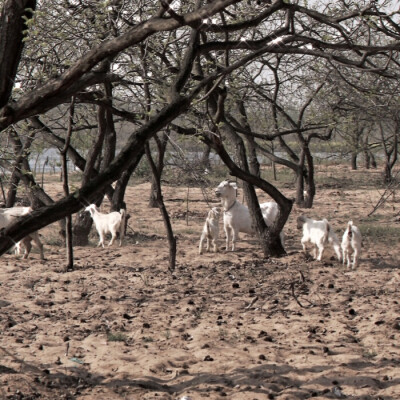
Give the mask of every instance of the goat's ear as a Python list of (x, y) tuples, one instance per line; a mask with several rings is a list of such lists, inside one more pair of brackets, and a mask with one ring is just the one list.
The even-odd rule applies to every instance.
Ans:
[(232, 186), (236, 191), (238, 189), (237, 184), (235, 181), (229, 181), (229, 185)]

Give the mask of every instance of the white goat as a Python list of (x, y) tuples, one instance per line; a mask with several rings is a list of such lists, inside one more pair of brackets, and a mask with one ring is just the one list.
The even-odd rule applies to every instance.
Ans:
[[(340, 262), (341, 256), (339, 240), (337, 236), (326, 219), (320, 220), (314, 220), (300, 215), (297, 219), (297, 228), (303, 230), (303, 235), (301, 242), (304, 251), (306, 254), (306, 243), (311, 243), (314, 247), (313, 256), (319, 261), (321, 261), (326, 245), (330, 242)], [(317, 248), (318, 250), (318, 257), (317, 254)]]
[(107, 233), (111, 233), (112, 237), (108, 245), (111, 246), (116, 238), (118, 230), (120, 234), (120, 241), (119, 245), (121, 246), (124, 235), (125, 227), (125, 221), (126, 211), (121, 208), (120, 212), (116, 211), (106, 214), (99, 212), (95, 204), (91, 204), (84, 209), (90, 213), (92, 218), (95, 224), (97, 232), (98, 232), (100, 239), (97, 247), (101, 246), (104, 247), (104, 238)]
[[(221, 199), (221, 203), (224, 211), (224, 215), (223, 219), (224, 225), (224, 229), (226, 236), (226, 250), (228, 250), (230, 242), (232, 243), (232, 251), (235, 251), (236, 246), (236, 242), (239, 238), (239, 232), (250, 234), (255, 234), (255, 230), (252, 224), (252, 219), (248, 207), (240, 203), (236, 198), (237, 184), (228, 180), (225, 180), (219, 184), (215, 191), (216, 196)], [(277, 203), (273, 202), (260, 203), (260, 207), (264, 220), (267, 226), (271, 226), (275, 221), (279, 213), (279, 209)], [(280, 235), (282, 246), (284, 245), (284, 235), (282, 231)]]
[[(26, 207), (18, 206), (19, 207), (4, 208), (0, 209), (0, 229), (4, 228), (11, 224), (15, 222), (21, 217), (26, 215), (32, 212), (34, 210), (30, 207)], [(24, 259), (28, 258), (30, 252), (32, 247), (31, 240), (33, 240), (38, 248), (40, 253), (40, 258), (44, 261), (43, 245), (40, 240), (38, 232), (33, 232), (14, 245), (16, 255), (21, 253), (21, 244), (25, 247)]]
[(200, 240), (199, 247), (199, 254), (202, 254), (203, 250), (203, 243), (206, 239), (206, 252), (210, 251), (210, 243), (212, 243), (214, 252), (218, 252), (219, 250), (217, 241), (219, 237), (219, 220), (221, 212), (220, 207), (213, 207), (208, 213), (208, 215), (204, 225)]
[(341, 247), (342, 247), (343, 257), (343, 265), (347, 260), (347, 267), (349, 268), (351, 263), (350, 260), (350, 255), (353, 254), (353, 269), (357, 267), (359, 263), (359, 259), (361, 251), (361, 246), (362, 238), (361, 233), (358, 227), (354, 225), (352, 221), (349, 221), (346, 229), (343, 235)]

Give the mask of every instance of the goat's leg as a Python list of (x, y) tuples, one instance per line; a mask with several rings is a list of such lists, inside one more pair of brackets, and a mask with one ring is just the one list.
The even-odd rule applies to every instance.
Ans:
[[(40, 253), (40, 259), (42, 260), (46, 259), (44, 258), (43, 245), (40, 240), (39, 233), (37, 232), (33, 232), (35, 233), (31, 233), (30, 235), (33, 240), (35, 244), (38, 248)], [(28, 239), (29, 241), (30, 243), (30, 239)]]
[(29, 238), (24, 238), (23, 240), (22, 238), (22, 243), (25, 248), (25, 253), (24, 251), (23, 259), (27, 259), (29, 255), (32, 248), (32, 246)]
[(357, 268), (359, 263), (359, 254), (358, 249), (354, 249), (353, 256), (353, 269)]
[(200, 239), (199, 248), (199, 254), (201, 255), (203, 251), (202, 252), (203, 248), (204, 236), (202, 235)]
[(234, 229), (232, 229), (232, 251), (235, 251), (236, 249), (236, 242), (238, 238), (238, 231)]
[(339, 262), (341, 261), (341, 256), (342, 256), (341, 254), (340, 247), (339, 245), (335, 243), (334, 245), (333, 243), (333, 247)]
[(111, 239), (108, 245), (108, 246), (112, 246), (112, 245), (114, 242), (116, 238), (116, 233), (115, 231), (111, 231), (111, 235), (112, 235)]
[(218, 244), (217, 243), (216, 239), (213, 239), (212, 241), (213, 245), (213, 249), (214, 253), (219, 252)]
[(301, 243), (303, 250), (303, 251), (306, 255), (307, 253), (306, 243), (305, 245), (306, 241), (302, 239), (301, 242)]
[(226, 237), (226, 251), (229, 251), (229, 245), (231, 238), (231, 232), (230, 227), (226, 227), (228, 228), (224, 228)]
[(122, 243), (125, 236), (125, 230), (126, 220), (124, 216), (121, 221), (120, 228), (119, 226), (120, 238), (119, 246), (122, 246)]
[(345, 256), (346, 258), (347, 268), (350, 268), (351, 262), (350, 258), (350, 254), (349, 249), (346, 249)]
[(206, 252), (209, 252), (210, 250), (210, 239), (211, 238), (207, 237), (206, 242)]
[(99, 235), (100, 239), (98, 244), (97, 247), (102, 246), (104, 249), (104, 236), (103, 232), (99, 232)]
[[(318, 247), (318, 257), (316, 258), (319, 262), (320, 261), (322, 260), (322, 256), (324, 251), (324, 246), (319, 245), (321, 246)], [(315, 247), (315, 252), (317, 249), (317, 247)]]
[(21, 245), (22, 245), (21, 241), (20, 241), (16, 243), (13, 248), (14, 254), (18, 256), (21, 254)]

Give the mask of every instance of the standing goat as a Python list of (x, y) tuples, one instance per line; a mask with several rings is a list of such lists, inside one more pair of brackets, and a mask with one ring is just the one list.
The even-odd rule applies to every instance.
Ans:
[[(236, 242), (239, 238), (239, 232), (250, 234), (256, 234), (255, 230), (252, 224), (252, 219), (248, 207), (240, 203), (236, 198), (237, 184), (228, 180), (225, 180), (219, 184), (215, 191), (216, 196), (221, 199), (221, 203), (224, 211), (224, 215), (223, 219), (224, 225), (224, 229), (226, 236), (226, 250), (229, 250), (230, 241), (232, 244), (232, 251), (235, 251), (236, 246)], [(277, 203), (273, 202), (260, 203), (260, 207), (264, 220), (267, 226), (273, 225), (279, 213), (279, 209)], [(283, 247), (284, 237), (283, 232), (281, 232), (280, 236)]]
[(350, 255), (353, 254), (353, 263), (352, 267), (353, 269), (357, 267), (359, 263), (359, 259), (361, 250), (361, 246), (362, 238), (361, 233), (358, 227), (354, 225), (352, 221), (349, 221), (346, 229), (343, 235), (341, 247), (342, 247), (343, 257), (343, 265), (347, 260), (347, 267), (349, 268), (351, 264), (350, 259)]
[[(34, 210), (30, 207), (26, 207), (18, 206), (17, 207), (5, 208), (0, 208), (0, 229), (4, 228), (9, 225), (17, 221), (21, 217), (29, 214)], [(44, 259), (43, 244), (41, 243), (40, 238), (38, 232), (34, 232), (26, 236), (19, 242), (15, 244), (16, 253), (20, 255), (21, 247), (21, 243), (25, 248), (23, 259), (29, 258), (28, 257), (32, 247), (31, 240), (33, 240), (38, 248), (40, 253), (40, 257), (43, 261)]]
[(121, 208), (120, 212), (116, 211), (106, 214), (99, 212), (95, 204), (91, 204), (84, 209), (90, 213), (92, 218), (95, 224), (97, 232), (98, 232), (100, 239), (97, 247), (101, 246), (104, 247), (104, 237), (107, 233), (111, 233), (112, 237), (108, 245), (111, 246), (116, 238), (118, 230), (120, 234), (120, 241), (119, 245), (122, 246), (122, 241), (124, 237), (125, 227), (125, 221), (126, 211)]
[(208, 215), (204, 225), (200, 240), (199, 249), (199, 254), (202, 254), (203, 250), (203, 243), (206, 239), (206, 252), (210, 251), (210, 243), (212, 243), (214, 252), (218, 252), (219, 250), (217, 241), (219, 237), (219, 220), (221, 212), (220, 207), (213, 207), (208, 213)]
[[(319, 261), (321, 261), (325, 247), (329, 242), (332, 246), (340, 262), (341, 259), (340, 244), (337, 236), (326, 219), (320, 220), (314, 220), (300, 215), (297, 219), (297, 228), (303, 230), (303, 235), (301, 242), (304, 251), (306, 254), (306, 243), (310, 243), (313, 244), (313, 256)], [(318, 257), (317, 254), (317, 248), (318, 250)]]

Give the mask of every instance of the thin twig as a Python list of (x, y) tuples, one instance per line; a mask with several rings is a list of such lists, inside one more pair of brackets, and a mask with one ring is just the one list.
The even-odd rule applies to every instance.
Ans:
[(291, 293), (293, 297), (299, 305), (300, 307), (305, 308), (310, 308), (314, 306), (314, 304), (308, 300), (307, 300), (310, 304), (311, 305), (307, 306), (302, 305), (295, 293), (294, 289), (295, 285), (295, 282), (291, 282), (290, 285), (291, 289)]
[(245, 307), (246, 310), (250, 309), (256, 302), (258, 300), (258, 296), (256, 296), (256, 298), (255, 296), (251, 302), (250, 302), (248, 306)]

